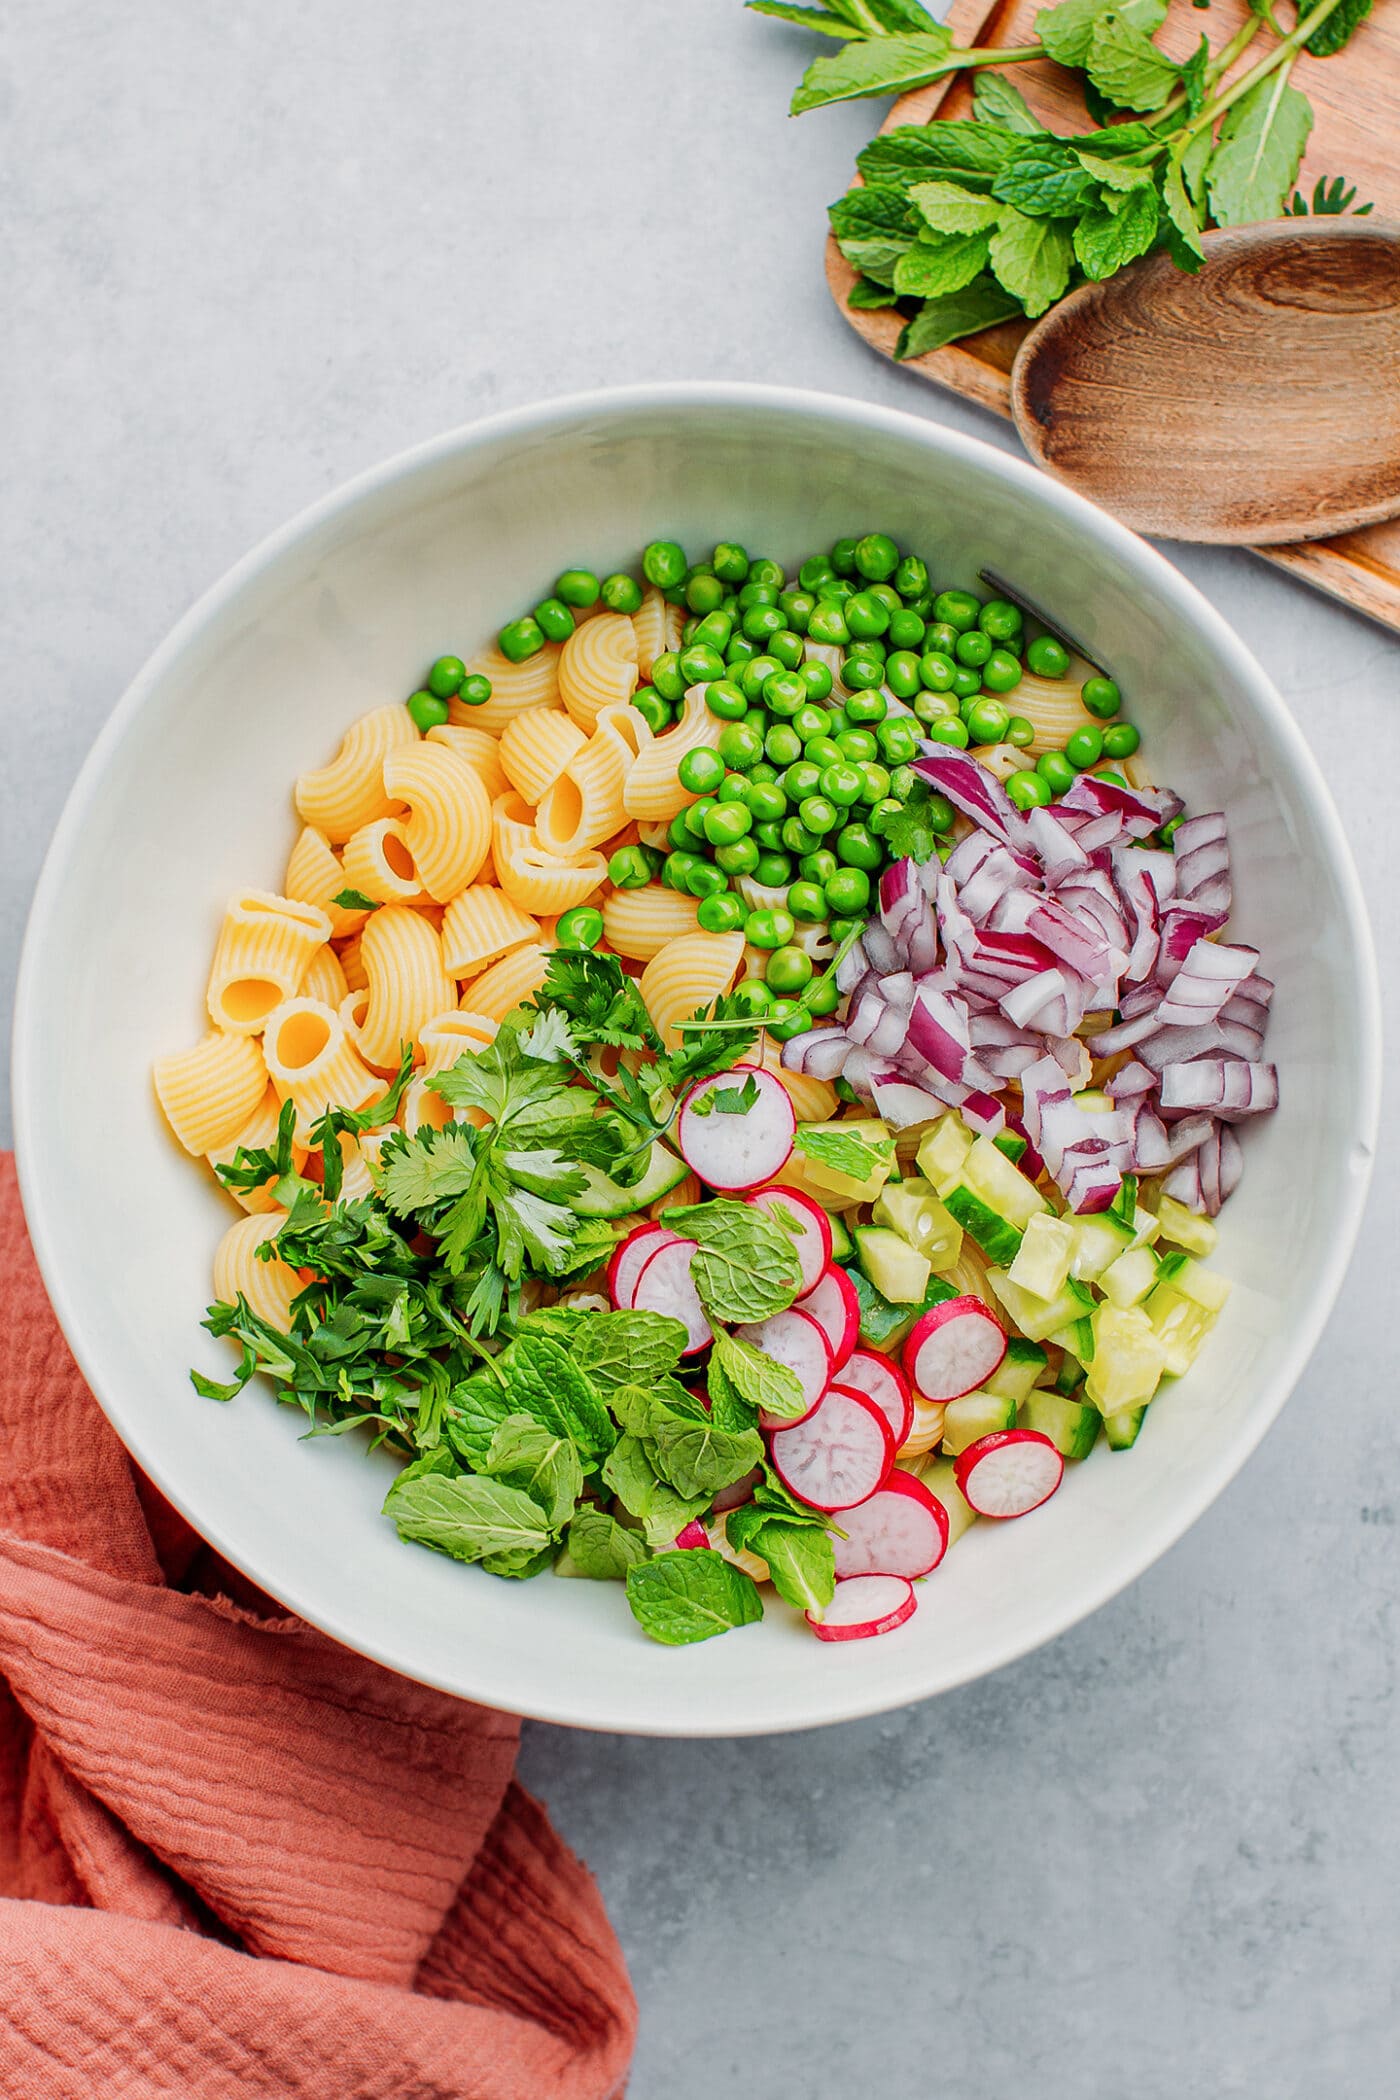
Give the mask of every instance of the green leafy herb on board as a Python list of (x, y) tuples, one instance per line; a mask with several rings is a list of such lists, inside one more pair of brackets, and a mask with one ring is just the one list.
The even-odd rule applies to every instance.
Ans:
[(569, 1524), (565, 1541), (571, 1573), (588, 1579), (624, 1581), (630, 1569), (647, 1559), (647, 1547), (640, 1533), (623, 1525), (616, 1517), (596, 1506), (588, 1505), (578, 1510)]
[(666, 1552), (627, 1570), (626, 1581), (628, 1601), (636, 1620), (653, 1639), (671, 1646), (703, 1640), (762, 1618), (762, 1604), (752, 1579), (710, 1548)]
[(860, 1181), (867, 1181), (878, 1166), (888, 1164), (894, 1156), (893, 1139), (869, 1140), (858, 1134), (804, 1126), (797, 1131), (796, 1148), (817, 1164)]
[(697, 1205), (677, 1207), (663, 1212), (663, 1223), (683, 1237), (697, 1242), (690, 1273), (704, 1309), (717, 1321), (747, 1324), (788, 1308), (800, 1292), (801, 1273), (793, 1233), (767, 1208), (719, 1197)]

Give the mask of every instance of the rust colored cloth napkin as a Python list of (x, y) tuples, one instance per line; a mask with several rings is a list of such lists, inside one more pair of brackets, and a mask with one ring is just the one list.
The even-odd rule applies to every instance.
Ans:
[(544, 2100), (609, 2100), (623, 2090), (636, 2017), (625, 1968), (593, 1881), (512, 1776), (519, 1723), (396, 1677), (285, 1614), (207, 1549), (134, 1468), (87, 1390), (58, 1330), (28, 1245), (11, 1158), (0, 1155), (0, 2094), (22, 2100), (226, 2100)]

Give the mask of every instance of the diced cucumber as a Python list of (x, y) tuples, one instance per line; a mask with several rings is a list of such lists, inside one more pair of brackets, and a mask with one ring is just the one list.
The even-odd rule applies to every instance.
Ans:
[(948, 1543), (950, 1547), (976, 1522), (976, 1515), (957, 1486), (954, 1467), (950, 1460), (941, 1459), (925, 1464), (920, 1474), (924, 1484), (943, 1506), (949, 1521)]
[(984, 1390), (1018, 1403), (1025, 1399), (1045, 1370), (1048, 1362), (1045, 1350), (1035, 1343), (1015, 1335), (1008, 1337), (1006, 1352), (1001, 1363), (986, 1381)]
[(965, 1159), (961, 1178), (963, 1185), (1007, 1222), (1023, 1231), (1031, 1218), (1048, 1210), (1047, 1200), (988, 1137), (978, 1136)]
[(1019, 1287), (1049, 1301), (1061, 1290), (1069, 1274), (1077, 1243), (1076, 1226), (1063, 1219), (1041, 1213), (1030, 1220), (1023, 1235), (1021, 1245), (1009, 1267), (1010, 1280)]
[(888, 1183), (872, 1209), (872, 1224), (896, 1231), (927, 1258), (933, 1269), (941, 1271), (954, 1265), (962, 1252), (962, 1228), (943, 1205), (929, 1181), (918, 1175), (906, 1178), (901, 1184)]
[(1053, 1389), (1058, 1395), (1069, 1396), (1077, 1394), (1084, 1383), (1084, 1366), (1077, 1356), (1068, 1353), (1063, 1356), (1062, 1363), (1053, 1383)]
[(1095, 1114), (1112, 1112), (1115, 1105), (1112, 1098), (1107, 1092), (1097, 1089), (1085, 1089), (1071, 1097), (1076, 1108), (1087, 1114)]
[(1137, 1304), (1149, 1294), (1157, 1279), (1157, 1262), (1149, 1247), (1130, 1248), (1110, 1264), (1098, 1279), (1099, 1286), (1110, 1303), (1121, 1309)]
[(1207, 1269), (1196, 1259), (1185, 1253), (1173, 1253), (1163, 1258), (1158, 1267), (1157, 1282), (1168, 1285), (1181, 1296), (1215, 1318), (1223, 1309), (1230, 1295), (1231, 1286), (1227, 1279)]
[(1095, 1353), (1096, 1341), (1091, 1317), (1086, 1315), (1062, 1328), (1055, 1331), (1047, 1338), (1052, 1345), (1060, 1348), (1082, 1365), (1086, 1365), (1092, 1361)]
[(1142, 1306), (1164, 1354), (1164, 1371), (1173, 1376), (1182, 1376), (1191, 1366), (1216, 1317), (1183, 1295), (1170, 1284), (1159, 1282)]
[(1136, 1442), (1147, 1408), (1145, 1403), (1137, 1406), (1115, 1411), (1104, 1416), (1105, 1438), (1110, 1448), (1116, 1451), (1129, 1449)]
[(1215, 1250), (1218, 1240), (1218, 1230), (1213, 1221), (1191, 1211), (1165, 1193), (1159, 1200), (1157, 1217), (1161, 1235), (1175, 1245), (1198, 1257), (1208, 1258)]
[(944, 1413), (942, 1446), (945, 1452), (955, 1457), (984, 1435), (1016, 1427), (1017, 1406), (1013, 1400), (984, 1391), (977, 1391), (947, 1402)]
[(1023, 1426), (1048, 1437), (1066, 1459), (1081, 1460), (1093, 1449), (1102, 1417), (1094, 1407), (1052, 1391), (1037, 1389), (1028, 1394), (1021, 1411)]
[(831, 1258), (833, 1262), (843, 1262), (853, 1255), (854, 1249), (854, 1242), (842, 1218), (832, 1213), (829, 1218), (832, 1243)]
[(940, 1195), (959, 1178), (963, 1162), (972, 1148), (973, 1137), (955, 1113), (950, 1113), (925, 1135), (918, 1148), (916, 1159), (919, 1173), (931, 1183)]
[(894, 1355), (919, 1316), (933, 1306), (959, 1295), (955, 1287), (931, 1276), (921, 1303), (914, 1306), (891, 1303), (856, 1264), (844, 1264), (844, 1271), (855, 1289), (860, 1307), (860, 1341), (864, 1347)]
[(898, 1233), (885, 1227), (856, 1228), (854, 1236), (859, 1263), (866, 1276), (888, 1301), (898, 1306), (921, 1302), (931, 1274), (930, 1261)]
[(1105, 1416), (1150, 1400), (1167, 1365), (1162, 1340), (1146, 1311), (1140, 1307), (1119, 1308), (1102, 1302), (1093, 1313), (1094, 1355), (1087, 1371), (1086, 1395)]
[(841, 1206), (874, 1201), (893, 1172), (894, 1158), (888, 1126), (879, 1118), (851, 1118), (827, 1123), (802, 1126), (806, 1132), (859, 1138), (869, 1145), (889, 1145), (888, 1156), (881, 1158), (872, 1153), (871, 1172), (862, 1180), (839, 1171), (804, 1152), (799, 1142), (797, 1152), (802, 1161), (803, 1180), (819, 1195), (834, 1198)]
[(996, 1147), (1013, 1163), (1018, 1163), (1027, 1150), (1027, 1139), (1009, 1130), (1003, 1130), (992, 1140)]
[(969, 1233), (989, 1259), (1007, 1266), (1015, 1259), (1021, 1244), (1022, 1234), (969, 1189), (959, 1184), (945, 1190), (943, 1200), (949, 1213), (958, 1224)]
[(1111, 1264), (1130, 1248), (1133, 1235), (1128, 1225), (1110, 1211), (1076, 1218), (1072, 1226), (1075, 1242), (1070, 1271), (1077, 1281), (1088, 1282), (1097, 1280)]
[(659, 1141), (654, 1143), (642, 1179), (627, 1188), (591, 1166), (580, 1164), (576, 1170), (586, 1179), (583, 1191), (571, 1200), (571, 1207), (580, 1217), (619, 1217), (643, 1210), (679, 1185), (689, 1171), (684, 1161)]
[(1056, 1331), (1093, 1312), (1095, 1302), (1090, 1292), (1081, 1284), (1070, 1279), (1052, 1301), (1041, 1300), (1012, 1283), (1005, 1270), (994, 1268), (989, 1271), (989, 1280), (993, 1290), (1021, 1334), (1034, 1341), (1043, 1341)]

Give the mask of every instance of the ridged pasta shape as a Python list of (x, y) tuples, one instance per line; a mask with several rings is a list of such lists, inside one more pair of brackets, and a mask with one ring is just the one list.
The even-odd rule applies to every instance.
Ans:
[(373, 1195), (376, 1191), (371, 1169), (377, 1167), (383, 1144), (396, 1126), (390, 1125), (385, 1128), (363, 1132), (356, 1138), (345, 1132), (340, 1137), (342, 1165), (341, 1201), (357, 1201)]
[(679, 649), (685, 616), (683, 609), (669, 605), (660, 590), (655, 585), (647, 585), (644, 591), (642, 607), (632, 617), (637, 646), (637, 660), (642, 679), (649, 680), (656, 657), (666, 652)]
[(251, 888), (237, 893), (228, 906), (215, 948), (207, 992), (207, 1008), (215, 1026), (236, 1033), (258, 1033), (272, 1009), (299, 989), (313, 955), (330, 937), (330, 920), (320, 907)]
[(216, 1301), (233, 1304), (241, 1296), (255, 1315), (284, 1334), (291, 1329), (291, 1302), (305, 1286), (298, 1273), (279, 1258), (260, 1260), (256, 1250), (264, 1241), (278, 1234), (288, 1213), (280, 1209), (237, 1220), (227, 1228), (213, 1256), (213, 1288)]
[[(211, 1149), (207, 1156), (211, 1168), (232, 1164), (239, 1149), (269, 1149), (275, 1145), (282, 1103), (275, 1088), (269, 1083), (258, 1107), (238, 1131), (224, 1144)], [(249, 1214), (264, 1214), (278, 1208), (273, 1193), (275, 1179), (271, 1177), (251, 1191), (227, 1187), (225, 1192)], [(292, 1162), (294, 1170), (299, 1172), (307, 1156), (305, 1147), (293, 1143)]]
[(345, 884), (380, 903), (411, 903), (426, 900), (427, 895), (406, 838), (405, 821), (401, 816), (379, 818), (356, 831), (343, 848)]
[(325, 767), (299, 776), (295, 788), (296, 806), (306, 824), (318, 828), (332, 844), (342, 843), (365, 824), (395, 812), (383, 784), (383, 761), (393, 750), (419, 742), (418, 731), (402, 704), (391, 703), (371, 711), (351, 725), (335, 758)]
[(466, 761), (480, 776), (489, 796), (493, 800), (510, 786), (500, 758), (500, 744), (496, 736), (483, 729), (450, 723), (433, 727), (427, 733), (426, 742), (440, 743)]
[(324, 1002), (300, 998), (286, 1002), (270, 1016), (264, 1042), (267, 1071), (281, 1100), (292, 1100), (296, 1109), (296, 1135), (303, 1141), (309, 1139), (311, 1126), (330, 1106), (360, 1111), (382, 1096), (386, 1089), (383, 1077), (369, 1070), (339, 1013)]
[[(420, 1074), (413, 1079), (405, 1092), (400, 1112), (400, 1124), (406, 1134), (412, 1137), (425, 1127), (440, 1131), (456, 1119), (453, 1109), (440, 1095), (428, 1088), (425, 1076)], [(488, 1119), (481, 1110), (472, 1110), (467, 1113), (476, 1127), (482, 1127)]]
[(576, 629), (563, 645), (558, 666), (559, 691), (568, 714), (586, 733), (591, 733), (601, 708), (628, 701), (638, 682), (638, 640), (632, 619), (623, 614), (607, 613)]
[(499, 1029), (499, 1021), (468, 1010), (454, 1009), (432, 1017), (423, 1027), (419, 1036), (425, 1059), (419, 1076), (426, 1077), (450, 1067), (463, 1055), (481, 1050), (493, 1041)]
[(326, 913), (330, 921), (332, 938), (345, 938), (358, 930), (367, 914), (362, 910), (351, 910), (334, 904), (333, 897), (351, 886), (340, 861), (323, 832), (313, 826), (306, 826), (301, 831), (288, 859), (282, 892), (288, 898), (316, 905)]
[(780, 1046), (765, 1035), (762, 1064), (778, 1078), (789, 1095), (798, 1124), (825, 1122), (836, 1116), (839, 1103), (834, 1087), (826, 1082), (787, 1070), (782, 1064)]
[(466, 888), (448, 904), (442, 926), (443, 959), (446, 972), (459, 979), (479, 973), (491, 962), (522, 944), (539, 939), (539, 921), (516, 904), (497, 885), (479, 884)]
[(462, 997), (473, 1013), (498, 1022), (534, 993), (544, 981), (548, 962), (548, 950), (534, 945), (518, 949), (503, 958), (469, 984)]
[(1059, 679), (1044, 678), (1027, 671), (1004, 700), (1009, 711), (1030, 721), (1035, 732), (1032, 742), (1025, 749), (1033, 759), (1052, 749), (1062, 749), (1070, 736), (1081, 728), (1101, 726), (1084, 707), (1080, 695), (1080, 683), (1092, 674), (1088, 666), (1074, 659), (1070, 675)]
[(548, 644), (521, 663), (511, 662), (493, 645), (467, 660), (467, 672), (486, 676), (492, 684), (492, 697), (480, 707), (468, 707), (457, 697), (449, 701), (452, 724), (474, 727), (499, 736), (509, 722), (527, 708), (560, 705), (558, 677), (559, 645)]
[(639, 981), (639, 991), (656, 1028), (669, 1049), (677, 1047), (682, 1040), (678, 1024), (712, 1002), (731, 985), (742, 959), (744, 944), (742, 933), (718, 934), (699, 932), (673, 940), (648, 962)]
[(930, 1401), (916, 1391), (913, 1397), (913, 1424), (909, 1436), (896, 1454), (896, 1463), (926, 1455), (941, 1441), (944, 1429), (945, 1403)]
[(972, 756), (999, 781), (1004, 781), (1025, 765), (1024, 748), (1007, 743), (988, 746), (973, 746), (968, 755)]
[(194, 1047), (161, 1057), (153, 1065), (153, 1081), (159, 1103), (173, 1132), (186, 1151), (195, 1156), (215, 1151), (233, 1140), (257, 1110), (267, 1088), (267, 1072), (262, 1047), (254, 1037), (215, 1030)]
[(384, 763), (385, 792), (408, 805), (408, 815), (403, 821), (403, 836), (423, 885), (433, 899), (443, 904), (476, 878), (491, 848), (491, 802), (478, 772), (448, 747), (422, 742), (410, 750), (394, 753)]
[(334, 948), (326, 944), (316, 952), (305, 974), (300, 988), (301, 994), (337, 1008), (349, 989), (343, 968)]
[(532, 825), (523, 826), (508, 818), (497, 824), (493, 854), (497, 883), (519, 909), (536, 916), (558, 913), (591, 900), (607, 878), (607, 863), (598, 852), (588, 851), (567, 860), (553, 856), (540, 844)]
[(353, 991), (367, 989), (367, 981), (360, 953), (360, 936), (357, 934), (341, 945), (337, 951), (348, 988)]
[(714, 742), (715, 722), (705, 703), (703, 688), (691, 687), (677, 723), (645, 746), (627, 775), (622, 798), (626, 815), (640, 822), (667, 822), (699, 798), (682, 787), (678, 777), (679, 762), (689, 750)]
[(371, 1064), (395, 1069), (405, 1041), (417, 1048), (418, 1031), (425, 1020), (456, 1005), (456, 984), (444, 968), (440, 935), (426, 918), (401, 906), (387, 906), (372, 916), (360, 937), (360, 954), (366, 975), (369, 996), (359, 1038), (363, 1057)]
[(501, 766), (510, 784), (531, 807), (535, 807), (587, 740), (587, 732), (566, 713), (552, 709), (535, 709), (514, 718), (502, 734), (498, 748)]
[(615, 731), (605, 730), (592, 736), (567, 764), (543, 798), (536, 813), (536, 830), (540, 843), (550, 852), (569, 858), (599, 844), (628, 821), (623, 799), (625, 782), (635, 762), (629, 746)]
[(648, 962), (673, 940), (698, 930), (698, 900), (653, 883), (635, 889), (613, 889), (602, 904), (604, 937), (610, 950), (630, 960)]

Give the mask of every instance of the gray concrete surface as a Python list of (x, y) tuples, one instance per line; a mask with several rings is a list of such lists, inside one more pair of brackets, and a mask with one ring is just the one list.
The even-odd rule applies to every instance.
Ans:
[[(83, 753), (128, 678), (191, 599), (268, 528), (351, 473), (443, 426), (551, 392), (655, 375), (752, 377), (862, 394), (1010, 444), (1001, 426), (871, 359), (830, 309), (820, 271), (822, 215), (873, 120), (860, 105), (787, 124), (782, 113), (808, 40), (722, 0), (419, 4), (179, 6), (172, 0), (11, 0), (4, 27), (0, 554), (4, 607), (0, 989), (8, 1006), (21, 919), (46, 840)], [(1397, 1713), (1396, 1199), (1388, 1144), (1355, 1266), (1326, 1340), (1284, 1418), (1239, 1482), (1166, 1560), (1090, 1623), (997, 1678), (886, 1719), (796, 1738), (686, 1746), (528, 1729), (523, 1772), (599, 1875), (632, 1962), (643, 2010), (637, 2100), (709, 2100), (723, 2092), (889, 2100), (1141, 2100), (1334, 2093), (1370, 2100), (1400, 2090), (1400, 1717)], [(1400, 641), (1234, 553), (1185, 553), (1181, 562), (1276, 677), (1329, 774), (1371, 892), (1383, 957), (1397, 956), (1395, 853)]]

